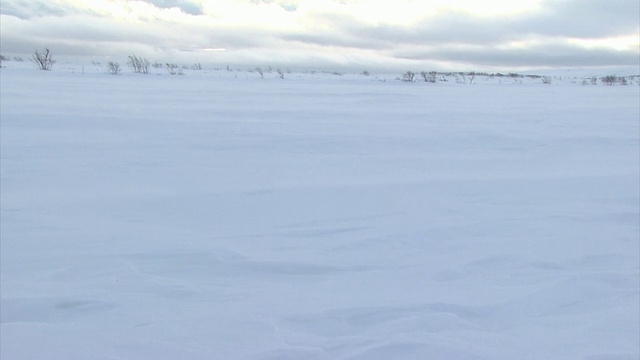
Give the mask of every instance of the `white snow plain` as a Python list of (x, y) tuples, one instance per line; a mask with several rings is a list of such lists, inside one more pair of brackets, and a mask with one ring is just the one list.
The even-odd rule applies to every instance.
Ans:
[(474, 84), (403, 82), (384, 76), (291, 73), (282, 80), (267, 72), (264, 80), (249, 71), (188, 71), (187, 76), (172, 76), (154, 69), (151, 74), (108, 75), (104, 67), (57, 64), (49, 73), (10, 61), (1, 73), (1, 359), (585, 359), (638, 359), (640, 352), (639, 276), (640, 200), (640, 86), (584, 86), (570, 78), (555, 78), (550, 86), (537, 79), (475, 77)]

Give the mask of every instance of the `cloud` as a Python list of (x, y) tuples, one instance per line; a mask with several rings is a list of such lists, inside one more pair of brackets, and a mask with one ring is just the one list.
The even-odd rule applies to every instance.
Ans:
[(203, 15), (201, 4), (197, 2), (188, 1), (184, 0), (144, 0), (147, 2), (159, 8), (171, 9), (172, 8), (177, 8), (187, 14), (194, 15)]
[[(637, 0), (488, 0), (481, 2), (469, 0), (397, 0), (392, 3), (381, 0), (95, 0), (90, 2), (69, 0), (3, 0), (0, 4), (1, 52), (30, 53), (33, 49), (49, 46), (59, 54), (82, 55), (125, 55), (134, 52), (148, 56), (195, 58), (199, 61), (235, 61), (242, 63), (257, 61), (288, 64), (299, 62), (344, 66), (365, 66), (369, 63), (390, 67), (395, 66), (504, 67), (549, 67), (633, 65), (638, 63), (639, 4)], [(227, 52), (213, 54), (200, 51), (209, 48), (225, 48)]]
[(625, 67), (638, 65), (638, 53), (630, 50), (614, 51), (604, 48), (588, 48), (577, 46), (565, 41), (558, 41), (552, 44), (547, 43), (538, 45), (534, 45), (523, 48), (502, 48), (498, 47), (489, 49), (475, 46), (450, 47), (441, 47), (394, 52), (395, 57), (418, 61), (422, 60), (447, 61), (463, 64), (471, 64), (485, 68), (495, 68), (497, 63), (506, 68), (590, 67), (609, 66), (616, 66)]
[(52, 16), (63, 16), (69, 13), (73, 8), (72, 6), (68, 6), (65, 4), (53, 3), (34, 1), (24, 1), (8, 0), (0, 3), (0, 14), (12, 16), (22, 19), (29, 19), (45, 15)]

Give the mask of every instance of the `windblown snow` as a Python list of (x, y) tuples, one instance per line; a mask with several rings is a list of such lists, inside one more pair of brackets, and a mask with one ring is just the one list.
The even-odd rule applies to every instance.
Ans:
[(535, 79), (477, 77), (473, 82), (403, 83), (392, 76), (291, 73), (282, 78), (243, 71), (204, 70), (171, 77), (166, 73), (108, 75), (103, 67), (57, 66), (50, 72), (10, 63), (1, 72), (1, 359), (370, 359), (638, 359), (640, 352), (640, 219), (640, 87), (635, 83), (624, 86), (582, 85), (570, 77), (556, 77), (550, 85)]

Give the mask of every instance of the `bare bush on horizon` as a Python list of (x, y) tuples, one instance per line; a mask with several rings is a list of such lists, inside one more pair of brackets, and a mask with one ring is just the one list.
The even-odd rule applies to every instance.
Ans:
[(36, 50), (32, 55), (31, 61), (36, 65), (39, 70), (43, 70), (47, 71), (51, 70), (52, 67), (55, 62), (52, 58), (52, 54), (50, 49), (46, 48), (43, 52)]

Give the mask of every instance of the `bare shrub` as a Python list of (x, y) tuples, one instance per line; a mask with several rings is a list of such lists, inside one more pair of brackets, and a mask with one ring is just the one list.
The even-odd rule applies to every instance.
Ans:
[(111, 61), (109, 61), (107, 65), (107, 70), (110, 74), (114, 75), (118, 75), (120, 73), (121, 69), (119, 63)]
[(280, 79), (284, 79), (285, 77), (283, 72), (281, 71), (283, 70), (277, 69), (278, 77), (279, 75)]
[(42, 52), (36, 50), (32, 55), (31, 61), (36, 65), (38, 69), (47, 71), (50, 70), (55, 62), (52, 58), (52, 52), (47, 48)]
[(550, 85), (552, 82), (552, 81), (551, 77), (547, 76), (543, 76), (541, 79), (541, 80), (543, 83), (544, 84)]
[(424, 71), (420, 73), (421, 76), (425, 82), (434, 83), (436, 82), (437, 78), (437, 73), (438, 72), (434, 71), (427, 72)]
[(262, 69), (260, 67), (256, 67), (255, 71), (258, 73), (261, 79), (264, 79), (264, 77)]
[(469, 81), (470, 86), (473, 82), (475, 78), (475, 74), (471, 74), (469, 80)]
[(414, 82), (416, 74), (414, 72), (408, 71), (403, 74), (402, 81), (407, 82)]
[(149, 60), (145, 58), (141, 57), (139, 57), (134, 54), (134, 55), (129, 56), (128, 59), (127, 63), (134, 71), (136, 73), (148, 74), (149, 72), (148, 68), (150, 64)]
[(154, 68), (159, 69), (157, 68), (162, 68), (163, 66), (163, 64), (158, 62), (154, 62), (151, 66)]
[(607, 75), (609, 76), (605, 76), (600, 79), (602, 83), (602, 84), (610, 86), (614, 85), (618, 79), (617, 76), (613, 75)]
[(183, 69), (178, 66), (177, 64), (167, 63), (166, 64), (165, 63), (166, 67), (170, 75), (184, 75)]

